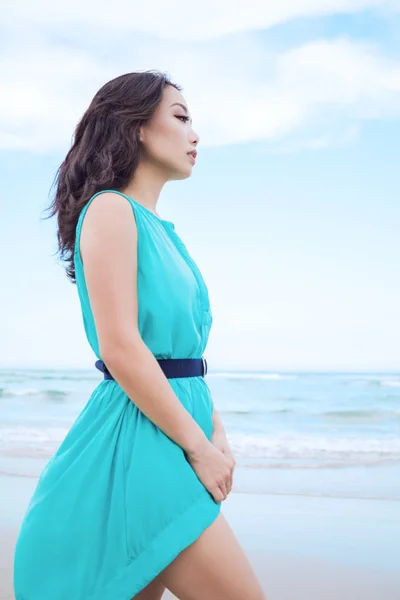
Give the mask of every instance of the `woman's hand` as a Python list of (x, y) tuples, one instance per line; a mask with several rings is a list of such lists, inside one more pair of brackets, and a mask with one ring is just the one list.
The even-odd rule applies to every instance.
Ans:
[(232, 461), (233, 466), (231, 472), (231, 477), (230, 479), (228, 493), (231, 491), (233, 482), (233, 475), (236, 462), (231, 450), (229, 443), (227, 439), (224, 427), (215, 408), (214, 407), (213, 420), (213, 430), (212, 435), (210, 440), (213, 445), (219, 450), (228, 458)]
[(234, 467), (233, 460), (227, 457), (210, 441), (205, 437), (198, 446), (186, 452), (187, 459), (196, 473), (199, 479), (214, 498), (215, 502), (219, 503), (225, 500), (231, 489), (232, 472)]

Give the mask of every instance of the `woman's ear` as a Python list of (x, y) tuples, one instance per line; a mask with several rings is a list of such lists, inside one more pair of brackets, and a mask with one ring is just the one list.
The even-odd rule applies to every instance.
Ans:
[(139, 142), (143, 144), (144, 142), (144, 134), (143, 127), (142, 125), (139, 129)]

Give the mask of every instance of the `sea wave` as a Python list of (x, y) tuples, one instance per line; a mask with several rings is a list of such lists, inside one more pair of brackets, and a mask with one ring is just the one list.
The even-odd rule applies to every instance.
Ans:
[(273, 408), (266, 404), (256, 407), (252, 407), (242, 403), (233, 403), (229, 402), (225, 407), (219, 407), (220, 416), (229, 415), (243, 415), (256, 416), (261, 415), (266, 418), (270, 415), (279, 415), (292, 414), (312, 418), (316, 417), (328, 420), (349, 421), (354, 420), (360, 423), (364, 420), (383, 420), (400, 419), (400, 409), (385, 409), (381, 408), (361, 409), (343, 409), (329, 410), (322, 407), (318, 410), (311, 410), (311, 407), (306, 405), (301, 408), (290, 408), (286, 407), (278, 408)]
[(40, 457), (45, 458), (49, 457), (56, 451), (68, 432), (68, 428), (62, 427), (45, 427), (41, 428), (37, 427), (15, 426), (11, 427), (4, 427), (0, 428), (0, 453), (6, 456), (31, 457)]
[(329, 419), (365, 419), (376, 420), (387, 419), (400, 418), (400, 410), (397, 409), (393, 410), (385, 410), (380, 408), (378, 409), (360, 409), (328, 410), (321, 413), (321, 415)]
[(32, 396), (39, 397), (43, 396), (53, 398), (64, 398), (69, 396), (69, 392), (63, 390), (55, 389), (24, 388), (17, 389), (7, 388), (0, 388), (0, 398)]
[(387, 438), (327, 437), (323, 436), (274, 436), (231, 434), (226, 435), (236, 458), (243, 459), (249, 464), (255, 459), (255, 465), (274, 466), (280, 461), (280, 466), (291, 466), (302, 465), (310, 468), (332, 466), (361, 465), (375, 464), (388, 461), (400, 461), (400, 441), (399, 437)]
[(290, 375), (275, 373), (253, 373), (249, 372), (247, 373), (237, 372), (239, 373), (231, 372), (213, 372), (208, 371), (207, 376), (208, 377), (222, 378), (228, 380), (246, 379), (263, 380), (285, 380), (296, 379), (299, 377), (296, 375)]
[[(333, 437), (312, 435), (308, 436), (290, 435), (275, 435), (232, 433), (228, 431), (227, 438), (235, 458), (244, 464), (261, 467), (289, 467), (314, 468), (331, 466), (364, 465), (375, 464), (383, 462), (400, 461), (400, 438), (396, 437), (373, 438), (353, 437)], [(0, 428), (0, 453), (7, 456), (49, 457), (56, 451), (68, 432), (68, 427), (42, 427), (11, 426)]]

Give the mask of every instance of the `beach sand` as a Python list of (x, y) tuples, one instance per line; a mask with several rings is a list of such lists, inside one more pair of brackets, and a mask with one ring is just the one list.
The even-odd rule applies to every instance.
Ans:
[[(316, 497), (291, 494), (268, 494), (241, 493), (233, 491), (222, 505), (222, 510), (246, 552), (266, 592), (268, 600), (400, 600), (400, 502), (395, 500)], [(12, 569), (14, 545), (22, 517), (36, 482), (36, 477), (1, 476), (0, 549), (0, 600), (12, 600)], [(175, 598), (169, 593), (165, 593), (165, 600)]]

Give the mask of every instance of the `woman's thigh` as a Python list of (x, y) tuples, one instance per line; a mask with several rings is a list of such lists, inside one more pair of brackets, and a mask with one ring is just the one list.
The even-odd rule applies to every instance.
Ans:
[(231, 528), (221, 512), (214, 522), (200, 535), (198, 539), (184, 550), (156, 578), (180, 600), (248, 600), (267, 600), (259, 582), (245, 554)]

